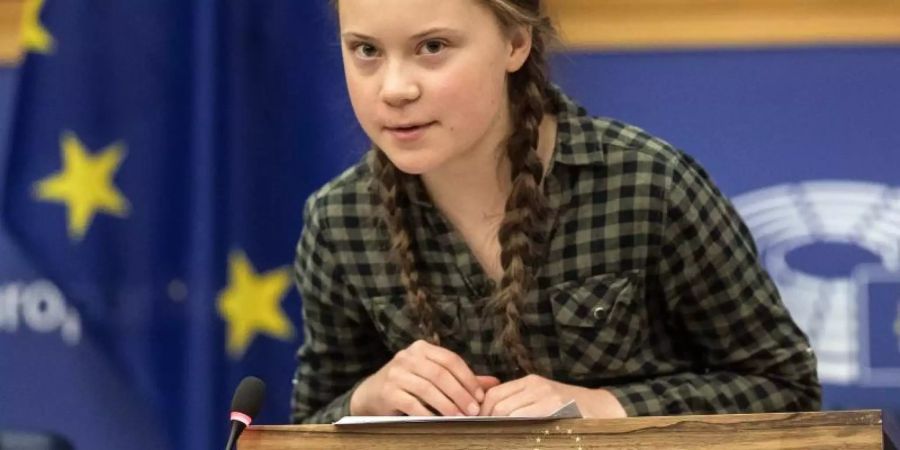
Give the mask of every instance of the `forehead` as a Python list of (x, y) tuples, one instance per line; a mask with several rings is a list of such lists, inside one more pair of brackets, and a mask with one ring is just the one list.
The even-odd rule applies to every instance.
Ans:
[(414, 34), (424, 29), (433, 28), (451, 28), (461, 30), (475, 30), (497, 25), (492, 12), (478, 0), (340, 0), (338, 7), (340, 26), (342, 30), (375, 36), (376, 34), (385, 35)]

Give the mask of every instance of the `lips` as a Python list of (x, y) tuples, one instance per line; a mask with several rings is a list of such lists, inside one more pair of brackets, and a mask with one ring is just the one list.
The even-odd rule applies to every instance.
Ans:
[(403, 124), (395, 126), (388, 126), (384, 128), (391, 136), (400, 141), (413, 141), (421, 138), (430, 127), (437, 122), (428, 122), (426, 123)]
[(427, 126), (432, 124), (434, 122), (423, 122), (419, 123), (412, 123), (392, 125), (384, 127), (392, 131), (396, 130), (401, 131), (407, 131)]

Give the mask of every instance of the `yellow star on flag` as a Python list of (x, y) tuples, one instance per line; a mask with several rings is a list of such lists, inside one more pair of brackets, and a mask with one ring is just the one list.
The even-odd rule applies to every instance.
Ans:
[(229, 284), (218, 296), (218, 312), (227, 324), (227, 350), (230, 356), (235, 359), (242, 357), (257, 334), (267, 334), (277, 339), (287, 340), (294, 336), (293, 325), (281, 309), (280, 304), (291, 283), (290, 270), (286, 267), (273, 270), (264, 274), (257, 274), (244, 252), (236, 251), (229, 256)]
[(54, 45), (54, 39), (41, 22), (40, 15), (46, 0), (24, 0), (21, 29), (21, 37), (22, 47), (25, 51), (29, 51), (46, 54), (52, 52)]
[(63, 166), (62, 170), (35, 183), (33, 194), (38, 200), (62, 203), (68, 207), (68, 230), (71, 240), (80, 240), (84, 237), (96, 214), (102, 212), (121, 217), (126, 217), (131, 209), (128, 201), (114, 185), (113, 178), (124, 157), (124, 145), (118, 143), (108, 146), (96, 155), (90, 154), (75, 134), (67, 131), (62, 134), (60, 141)]

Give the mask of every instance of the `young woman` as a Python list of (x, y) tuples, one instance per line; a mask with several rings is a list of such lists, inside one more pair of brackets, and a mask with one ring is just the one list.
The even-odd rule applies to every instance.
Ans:
[(592, 118), (548, 81), (545, 52), (554, 32), (538, 0), (340, 0), (337, 5), (347, 86), (357, 118), (374, 145), (365, 159), (312, 195), (305, 208), (305, 227), (298, 248), (296, 270), (303, 303), (305, 334), (294, 388), (293, 421), (326, 423), (347, 415), (543, 415), (574, 399), (586, 418), (661, 414), (806, 410), (819, 408), (820, 396), (814, 353), (784, 307), (771, 280), (761, 268), (748, 229), (699, 165), (686, 154), (634, 127), (613, 120)]

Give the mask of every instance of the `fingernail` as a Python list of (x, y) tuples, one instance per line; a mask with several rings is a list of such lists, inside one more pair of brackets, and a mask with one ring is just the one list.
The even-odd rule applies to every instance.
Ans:
[(477, 404), (473, 403), (468, 406), (468, 411), (471, 416), (474, 416), (479, 414), (480, 410), (479, 406)]
[(484, 400), (484, 391), (480, 388), (478, 388), (476, 392), (476, 399), (480, 402)]

